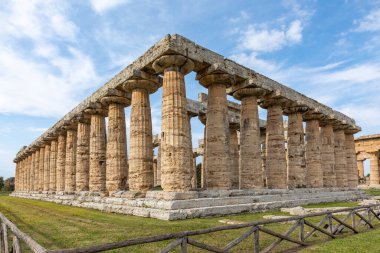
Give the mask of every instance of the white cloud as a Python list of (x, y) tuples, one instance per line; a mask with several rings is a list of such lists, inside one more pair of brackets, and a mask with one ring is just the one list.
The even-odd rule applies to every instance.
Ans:
[(359, 20), (355, 20), (354, 22), (357, 26), (354, 30), (359, 32), (374, 31), (380, 31), (380, 9), (376, 9), (376, 10), (371, 11), (368, 15), (363, 18)]
[(63, 3), (59, 5), (54, 1), (33, 1), (12, 1), (2, 5), (0, 12), (0, 22), (3, 26), (0, 32), (0, 76), (1, 74), (0, 85), (2, 91), (0, 95), (0, 113), (14, 113), (38, 116), (53, 116), (58, 117), (63, 115), (78, 103), (77, 99), (81, 92), (96, 85), (99, 78), (96, 72), (91, 58), (78, 47), (77, 40), (79, 28), (68, 18), (69, 8)]
[(120, 5), (124, 4), (128, 1), (124, 0), (91, 0), (91, 5), (94, 10), (99, 13), (102, 13), (106, 11), (116, 7)]
[(257, 52), (271, 52), (279, 50), (286, 46), (292, 45), (298, 43), (302, 41), (302, 30), (303, 28), (300, 20), (293, 20), (288, 27), (284, 26), (280, 28), (276, 29), (269, 29), (265, 26), (261, 27), (256, 25), (250, 25), (247, 30), (242, 33), (240, 40), (240, 47)]

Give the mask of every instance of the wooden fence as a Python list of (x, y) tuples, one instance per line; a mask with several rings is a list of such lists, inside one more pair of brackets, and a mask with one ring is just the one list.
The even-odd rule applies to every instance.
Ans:
[[(321, 233), (333, 239), (343, 235), (343, 231), (349, 231), (356, 234), (366, 229), (371, 229), (380, 224), (380, 204), (366, 206), (351, 208), (347, 208), (336, 210), (285, 218), (266, 220), (216, 227), (205, 229), (167, 234), (127, 240), (118, 242), (71, 249), (47, 250), (41, 246), (20, 230), (3, 215), (0, 212), (0, 217), (2, 222), (1, 231), (1, 252), (21, 252), (19, 240), (24, 242), (26, 246), (34, 252), (39, 253), (87, 253), (98, 252), (157, 242), (171, 241), (163, 248), (158, 252), (163, 253), (177, 251), (184, 253), (188, 252), (188, 245), (202, 250), (206, 252), (215, 252), (219, 253), (232, 252), (233, 248), (243, 242), (246, 238), (253, 237), (250, 241), (254, 253), (268, 253), (277, 248), (282, 242), (287, 241), (292, 243), (296, 246), (306, 246), (310, 245), (310, 238), (317, 232)], [(229, 242), (222, 248), (202, 242), (192, 237), (223, 231), (243, 229), (247, 230), (235, 239)], [(266, 225), (289, 222), (293, 223), (291, 227), (284, 233), (275, 232), (267, 227)], [(262, 249), (260, 246), (260, 239), (262, 234), (272, 235), (274, 240), (270, 245)], [(8, 245), (7, 228), (13, 233), (13, 241), (12, 246)], [(319, 222), (315, 225), (310, 219), (319, 217)]]

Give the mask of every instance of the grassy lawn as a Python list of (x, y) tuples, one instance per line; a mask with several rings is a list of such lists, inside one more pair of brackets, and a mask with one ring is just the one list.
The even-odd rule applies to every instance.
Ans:
[[(20, 228), (47, 249), (71, 248), (120, 241), (140, 237), (175, 232), (220, 226), (225, 224), (219, 222), (219, 220), (249, 221), (262, 220), (264, 215), (289, 215), (281, 212), (274, 212), (234, 215), (223, 217), (216, 217), (176, 221), (165, 221), (154, 219), (107, 213), (89, 209), (66, 206), (47, 202), (17, 198), (6, 196), (0, 196), (0, 211)], [(356, 252), (380, 252), (380, 243), (372, 248), (367, 246), (371, 241), (364, 236), (370, 233), (365, 233), (321, 244), (306, 249), (314, 252), (339, 252), (333, 249), (347, 245), (351, 240), (355, 240)], [(245, 228), (220, 232), (199, 236), (192, 238), (217, 246), (222, 247), (249, 229)], [(153, 243), (112, 251), (114, 252), (157, 252), (170, 242)], [(242, 244), (235, 247), (233, 252), (252, 252), (252, 237), (248, 237)], [(293, 224), (273, 224), (264, 226), (279, 233), (287, 231)], [(273, 242), (274, 238), (268, 235), (260, 233), (261, 250)], [(317, 205), (309, 205), (305, 207), (355, 206), (357, 203), (328, 203)], [(312, 237), (311, 242), (321, 243), (326, 240), (326, 236), (319, 234)], [(284, 250), (295, 245), (286, 242), (280, 244), (279, 250)], [(375, 251), (361, 251), (359, 240), (367, 240), (362, 248)], [(318, 217), (309, 219), (309, 221), (316, 223), (321, 219)], [(189, 247), (189, 252), (201, 252), (194, 249)], [(294, 233), (294, 238), (298, 238), (298, 229)], [(380, 231), (374, 236), (380, 236)], [(323, 251), (325, 247), (327, 251)]]
[(380, 189), (366, 189), (364, 190), (368, 195), (373, 196), (380, 196)]

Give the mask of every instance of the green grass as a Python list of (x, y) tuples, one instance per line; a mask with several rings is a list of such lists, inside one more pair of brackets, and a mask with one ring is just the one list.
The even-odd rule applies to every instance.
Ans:
[[(238, 221), (249, 221), (262, 220), (264, 215), (288, 215), (279, 211), (251, 214), (246, 214), (176, 221), (165, 221), (154, 219), (100, 212), (96, 210), (60, 205), (48, 202), (24, 199), (7, 196), (0, 196), (0, 211), (23, 231), (29, 235), (47, 249), (72, 248), (120, 241), (140, 237), (190, 230), (214, 227), (224, 225), (218, 221), (224, 219)], [(213, 233), (192, 238), (217, 246), (222, 247), (245, 232), (248, 228)], [(168, 242), (153, 243), (116, 250), (111, 252), (156, 252), (167, 245)], [(250, 237), (241, 244), (234, 248), (234, 252), (252, 252), (252, 237)], [(320, 234), (312, 237), (311, 241), (320, 245), (309, 249), (311, 250), (321, 250), (331, 244), (320, 244), (328, 238)], [(279, 233), (287, 231), (293, 224), (272, 224), (264, 226)], [(260, 233), (261, 250), (273, 242), (274, 238), (268, 235)], [(355, 203), (327, 203), (316, 206), (321, 207), (342, 206), (346, 207), (356, 205)], [(293, 243), (283, 242), (278, 249), (282, 251), (294, 247)], [(319, 221), (320, 216), (307, 219), (315, 224)], [(202, 252), (190, 247), (188, 252)], [(293, 238), (298, 238), (297, 229), (293, 234)], [(345, 238), (336, 240), (330, 243), (338, 243)], [(380, 246), (378, 244), (376, 253), (380, 250)], [(348, 241), (355, 237), (347, 237)], [(332, 252), (330, 251), (314, 251), (318, 252)], [(340, 247), (337, 245), (329, 247)]]
[(358, 203), (356, 202), (333, 202), (329, 203), (313, 204), (303, 205), (304, 208), (320, 208), (337, 207), (347, 208), (352, 207), (357, 207), (358, 205)]
[(12, 192), (4, 191), (0, 191), (0, 196), (6, 196), (10, 194)]
[(380, 189), (366, 189), (364, 190), (368, 195), (373, 196), (380, 196)]

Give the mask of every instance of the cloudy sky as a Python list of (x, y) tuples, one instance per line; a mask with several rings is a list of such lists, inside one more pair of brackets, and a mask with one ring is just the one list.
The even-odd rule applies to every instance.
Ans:
[[(364, 130), (358, 135), (380, 133), (380, 1), (364, 0), (307, 1), (295, 0), (190, 0), (186, 1), (104, 0), (79, 1), (71, 0), (40, 0), (1, 0), (0, 5), (0, 176), (10, 177), (14, 172), (13, 158), (21, 147), (30, 143), (65, 114), (125, 67), (166, 34), (178, 33), (208, 48), (251, 68), (354, 118)], [(155, 134), (160, 131), (160, 90), (151, 98)], [(188, 98), (197, 99), (197, 93), (206, 91), (194, 79), (194, 73), (187, 76)], [(194, 147), (203, 132), (202, 125), (194, 118), (192, 123)], [(129, 117), (129, 109), (125, 109), (127, 117)]]

